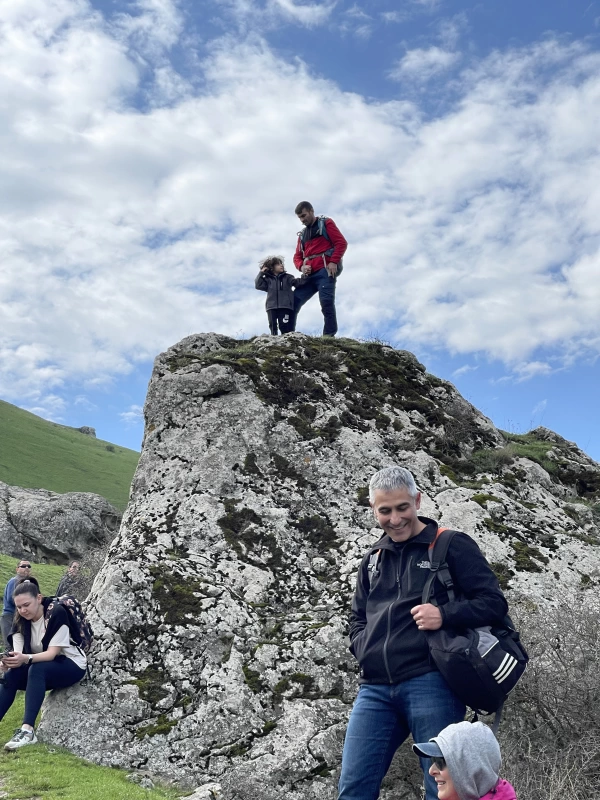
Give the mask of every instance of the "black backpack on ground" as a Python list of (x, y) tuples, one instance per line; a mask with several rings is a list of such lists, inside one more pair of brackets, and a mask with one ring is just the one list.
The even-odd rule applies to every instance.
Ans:
[[(529, 658), (508, 614), (501, 624), (472, 629), (441, 628), (435, 631), (426, 631), (431, 656), (438, 669), (457, 697), (476, 713), (496, 714), (493, 728), (497, 730), (501, 718), (502, 706), (525, 670)], [(448, 548), (456, 532), (445, 528), (439, 528), (436, 538), (429, 548), (429, 556), (431, 573), (423, 590), (421, 602), (437, 604), (434, 597), (434, 581), (439, 580), (445, 588), (450, 603), (456, 599), (453, 581), (446, 559)]]

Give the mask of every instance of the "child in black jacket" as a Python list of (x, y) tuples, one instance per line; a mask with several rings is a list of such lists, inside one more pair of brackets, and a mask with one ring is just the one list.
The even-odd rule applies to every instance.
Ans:
[(278, 329), (282, 334), (295, 330), (296, 316), (294, 312), (294, 294), (293, 289), (305, 282), (306, 277), (296, 278), (285, 272), (284, 259), (280, 256), (270, 256), (259, 263), (260, 271), (255, 280), (255, 289), (267, 292), (266, 308), (271, 334), (278, 335)]

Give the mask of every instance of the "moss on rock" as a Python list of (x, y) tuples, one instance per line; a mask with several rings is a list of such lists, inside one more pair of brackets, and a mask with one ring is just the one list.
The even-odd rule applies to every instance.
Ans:
[(323, 551), (330, 548), (334, 545), (336, 536), (335, 531), (327, 517), (318, 515), (312, 515), (303, 517), (296, 521), (291, 521), (290, 524), (298, 530), (305, 540), (319, 551)]

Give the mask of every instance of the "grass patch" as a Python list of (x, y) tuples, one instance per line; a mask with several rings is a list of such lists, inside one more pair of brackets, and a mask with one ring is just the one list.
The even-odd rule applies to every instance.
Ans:
[(356, 501), (359, 506), (368, 507), (370, 506), (369, 495), (369, 486), (362, 486), (357, 489), (356, 494)]
[(439, 467), (440, 474), (448, 478), (455, 483), (460, 483), (460, 480), (454, 470), (449, 466), (443, 463)]
[(176, 720), (169, 720), (166, 714), (161, 714), (154, 722), (150, 724), (137, 729), (136, 732), (136, 738), (140, 739), (140, 740), (147, 736), (151, 737), (157, 735), (167, 735), (172, 728), (176, 726), (177, 722)]
[(504, 534), (506, 535), (514, 532), (512, 528), (509, 527), (497, 522), (490, 517), (486, 517), (488, 518), (484, 518), (483, 523), (491, 532), (499, 534)]
[[(38, 580), (42, 594), (46, 596), (53, 596), (60, 580), (65, 573), (66, 567), (46, 564), (37, 564), (30, 560), (32, 566), (31, 575)], [(13, 557), (0, 554), (0, 587), (3, 591), (9, 579), (15, 576), (15, 569), (19, 560)], [(0, 607), (2, 607), (2, 597), (0, 594)]]
[(503, 591), (510, 589), (510, 580), (515, 574), (513, 570), (508, 567), (508, 565), (502, 562), (491, 562), (490, 565), (498, 580), (500, 586)]
[[(113, 800), (121, 797), (130, 800), (175, 800), (181, 793), (173, 789), (145, 789), (127, 779), (127, 773), (122, 770), (94, 765), (59, 748), (38, 744), (25, 747), (12, 754), (0, 750), (0, 778), (7, 800)], [(24, 694), (19, 693), (14, 704), (0, 724), (0, 746), (9, 740), (15, 730), (22, 723)]]
[(513, 556), (515, 563), (515, 568), (520, 571), (539, 573), (543, 571), (543, 569), (538, 562), (545, 564), (549, 564), (549, 559), (545, 556), (536, 548), (530, 546), (523, 542), (517, 540), (512, 542)]
[(478, 493), (469, 498), (474, 502), (478, 503), (480, 506), (484, 507), (488, 501), (502, 503), (501, 499), (491, 494)]
[(0, 459), (0, 480), (10, 485), (32, 488), (42, 488), (60, 493), (73, 492), (93, 492), (104, 497), (122, 512), (126, 507), (131, 483), (139, 458), (139, 453), (81, 433), (77, 430), (48, 421), (4, 401), (0, 401), (0, 440), (3, 444)]
[(260, 692), (265, 688), (259, 672), (250, 668), (247, 665), (243, 665), (242, 668), (244, 676), (244, 682), (250, 689), (255, 694)]
[(556, 473), (556, 461), (548, 458), (547, 453), (553, 448), (553, 443), (545, 440), (538, 439), (530, 433), (524, 434), (518, 434), (504, 433), (504, 435), (510, 443), (508, 450), (516, 457), (526, 458), (537, 463), (551, 474)]

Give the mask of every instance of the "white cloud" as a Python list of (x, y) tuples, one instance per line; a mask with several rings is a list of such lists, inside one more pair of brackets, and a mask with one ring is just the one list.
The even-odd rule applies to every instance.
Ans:
[[(559, 368), (562, 359), (579, 359), (600, 352), (600, 201), (598, 131), (600, 124), (600, 57), (583, 46), (548, 41), (531, 48), (497, 53), (462, 75), (457, 102), (439, 118), (426, 119), (418, 106), (405, 102), (370, 102), (314, 75), (302, 63), (279, 60), (260, 39), (216, 43), (199, 67), (202, 90), (186, 85), (164, 92), (156, 76), (164, 67), (170, 40), (169, 3), (148, 5), (150, 16), (163, 7), (168, 21), (157, 25), (157, 45), (151, 44), (153, 26), (139, 23), (129, 37), (122, 24), (114, 30), (82, 1), (13, 3), (4, 17), (0, 58), (0, 178), (6, 188), (0, 199), (0, 395), (16, 399), (59, 394), (67, 383), (103, 384), (187, 334), (203, 330), (251, 334), (267, 330), (262, 299), (252, 286), (258, 260), (271, 251), (291, 255), (298, 225), (292, 209), (304, 197), (335, 218), (352, 243), (337, 292), (342, 333), (359, 336), (375, 328), (402, 346), (445, 348), (454, 353), (481, 353), (504, 361), (519, 379)], [(317, 331), (322, 320), (315, 300), (301, 312), (299, 329)], [(150, 69), (154, 74), (144, 112), (133, 106)]]
[(532, 416), (542, 415), (546, 408), (548, 403), (547, 399), (543, 399), (536, 404), (532, 410)]
[(138, 13), (119, 13), (116, 17), (117, 26), (121, 29), (124, 38), (132, 43), (138, 51), (146, 51), (151, 55), (157, 56), (163, 48), (167, 49), (176, 44), (183, 29), (183, 16), (177, 7), (177, 3), (170, 0), (136, 0), (130, 4), (131, 11)]
[(354, 35), (360, 38), (365, 39), (369, 38), (373, 31), (375, 21), (372, 16), (368, 14), (359, 6), (356, 3), (343, 12), (342, 20), (339, 24), (340, 30), (346, 32), (350, 32)]
[(515, 366), (514, 372), (519, 382), (528, 380), (534, 377), (549, 375), (554, 371), (551, 365), (547, 363), (538, 361), (531, 361), (533, 362), (520, 363)]
[(416, 48), (408, 51), (390, 72), (388, 76), (397, 81), (416, 81), (420, 83), (426, 82), (435, 76), (446, 71), (457, 64), (461, 54), (435, 46), (427, 48)]
[(479, 367), (466, 364), (456, 369), (452, 372), (453, 377), (458, 377), (464, 374), (466, 374), (472, 371), (476, 371)]
[(26, 410), (43, 418), (49, 420), (56, 422), (63, 422), (63, 417), (62, 415), (66, 408), (66, 404), (65, 399), (55, 394), (39, 395), (35, 401), (34, 405), (26, 407)]
[(399, 11), (390, 11), (386, 12), (382, 12), (380, 16), (386, 23), (400, 23), (406, 19), (405, 15)]
[(77, 395), (72, 403), (76, 406), (84, 409), (87, 411), (97, 411), (98, 407), (96, 404), (89, 400), (89, 398), (84, 395)]
[(442, 4), (442, 0), (412, 0), (412, 4), (416, 6), (420, 6), (430, 12), (435, 10)]
[(283, 23), (299, 25), (304, 27), (311, 28), (325, 24), (329, 20), (338, 0), (329, 0), (319, 3), (303, 3), (292, 0), (222, 0), (218, 5), (227, 9), (242, 33), (247, 34), (250, 30), (259, 33), (278, 27)]
[(313, 27), (324, 23), (329, 17), (335, 5), (335, 2), (323, 3), (294, 3), (293, 0), (272, 0), (273, 4), (277, 7), (287, 16), (291, 18), (295, 21), (307, 27)]
[(128, 427), (139, 425), (143, 422), (143, 408), (140, 406), (135, 404), (130, 406), (128, 410), (119, 414), (122, 422)]
[(438, 35), (444, 49), (448, 50), (452, 50), (456, 48), (461, 37), (464, 32), (469, 26), (466, 14), (463, 12), (452, 17), (441, 20), (438, 27)]

